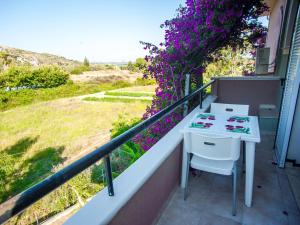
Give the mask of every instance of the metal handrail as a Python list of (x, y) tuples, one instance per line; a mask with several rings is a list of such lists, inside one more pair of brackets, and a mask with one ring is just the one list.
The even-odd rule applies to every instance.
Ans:
[[(159, 120), (163, 118), (187, 101), (199, 94), (205, 89), (215, 82), (214, 78), (208, 83), (204, 85), (190, 94), (184, 97), (173, 104), (165, 108), (156, 114), (138, 124), (120, 135), (114, 138), (107, 143), (91, 152), (57, 172), (28, 189), (18, 194), (0, 205), (0, 223), (2, 223), (21, 212), (34, 203), (66, 182), (101, 159), (110, 160), (107, 156), (117, 148), (131, 139), (136, 135)], [(109, 188), (109, 195), (113, 195), (112, 182), (107, 182), (111, 184)], [(110, 169), (109, 165), (106, 166)], [(109, 161), (106, 162), (108, 165)]]

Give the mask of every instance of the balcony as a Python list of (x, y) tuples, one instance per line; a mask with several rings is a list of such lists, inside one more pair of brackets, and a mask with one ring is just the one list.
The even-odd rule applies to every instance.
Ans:
[[(178, 224), (196, 225), (207, 224), (297, 224), (300, 219), (299, 206), (294, 196), (298, 194), (296, 186), (290, 185), (291, 180), (287, 172), (296, 174), (300, 173), (295, 169), (279, 169), (275, 162), (273, 146), (275, 134), (261, 126), (262, 142), (257, 145), (256, 152), (253, 198), (252, 208), (245, 206), (244, 201), (245, 174), (243, 173), (241, 160), (239, 161), (238, 188), (238, 207), (236, 216), (231, 216), (231, 178), (202, 172), (198, 173), (190, 170), (189, 194), (187, 200), (183, 201), (183, 191), (179, 185), (181, 177), (182, 145), (183, 138), (180, 131), (184, 126), (196, 113), (208, 111), (212, 102), (221, 102), (250, 105), (250, 115), (259, 115), (260, 111), (259, 107), (262, 103), (278, 106), (280, 93), (280, 79), (273, 76), (267, 77), (252, 77), (218, 78), (212, 85), (212, 94), (207, 96), (202, 103), (202, 108), (197, 107), (189, 112), (190, 113), (147, 152), (113, 181), (114, 191), (114, 196), (107, 195), (112, 191), (105, 188), (96, 195), (81, 209), (65, 222), (66, 225), (79, 225), (83, 224), (96, 225), (102, 224), (119, 225), (146, 225), (155, 224), (159, 225)], [(49, 192), (49, 183), (52, 187), (57, 183), (69, 179), (61, 172), (53, 175), (53, 181), (50, 182), (52, 178), (45, 180), (38, 188), (44, 187), (45, 191)], [(109, 153), (108, 144), (99, 148), (97, 153), (88, 156), (90, 161), (96, 161)], [(66, 168), (67, 173), (72, 174), (85, 165), (83, 160), (76, 162), (75, 166)], [(22, 194), (14, 201), (18, 204), (28, 204), (29, 200), (24, 201)], [(111, 149), (126, 139), (128, 135), (113, 142)], [(25, 198), (30, 198), (34, 195), (30, 193)]]
[(231, 215), (231, 178), (202, 172), (200, 173), (192, 172), (189, 184), (189, 195), (186, 201), (183, 200), (183, 191), (180, 186), (182, 150), (182, 137), (179, 132), (184, 125), (195, 113), (208, 110), (211, 102), (220, 102), (246, 104), (250, 104), (250, 115), (259, 115), (259, 104), (271, 104), (277, 106), (280, 92), (280, 80), (275, 76), (265, 77), (219, 78), (212, 86), (212, 94), (204, 100), (202, 109), (197, 108), (190, 112), (187, 117), (174, 128), (135, 163), (114, 180), (115, 196), (111, 197), (107, 196), (107, 190), (103, 190), (90, 202), (69, 220), (65, 224), (80, 224), (84, 222), (90, 224), (127, 224), (136, 225), (147, 224), (168, 225), (185, 224), (189, 225), (212, 224), (297, 224), (300, 219), (300, 212), (296, 201), (294, 197), (295, 191), (291, 189), (290, 182), (286, 173), (285, 169), (279, 169), (275, 162), (273, 146), (274, 140), (274, 133), (262, 129), (262, 142), (257, 145), (256, 150), (255, 172), (253, 196), (253, 204), (251, 208), (244, 205), (244, 197), (245, 173), (243, 173), (241, 159), (239, 163), (238, 188), (238, 208), (236, 217)]

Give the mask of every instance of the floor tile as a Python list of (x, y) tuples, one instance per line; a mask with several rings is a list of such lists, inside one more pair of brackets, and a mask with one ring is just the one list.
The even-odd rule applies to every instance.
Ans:
[(215, 192), (208, 198), (207, 204), (208, 203), (206, 208), (205, 206), (204, 212), (207, 212), (216, 215), (226, 218), (230, 219), (237, 222), (242, 222), (243, 218), (243, 203), (241, 200), (237, 200), (237, 211), (236, 216), (232, 216), (232, 193), (228, 194), (229, 193), (222, 193), (221, 189), (219, 193)]
[(289, 213), (288, 217), (288, 221), (289, 225), (300, 225), (300, 216), (299, 214)]
[(200, 219), (198, 225), (240, 225), (242, 224), (231, 219), (219, 216), (214, 214), (208, 213), (201, 213), (200, 215)]
[[(274, 164), (274, 153), (273, 146), (274, 136), (268, 135), (263, 135), (261, 143), (257, 145), (256, 152), (255, 171), (253, 193), (253, 203), (251, 208), (244, 206), (245, 175), (242, 171), (242, 157), (238, 163), (238, 202), (237, 215), (232, 217), (232, 185), (231, 176), (225, 176), (203, 172), (191, 171), (188, 186), (188, 197), (185, 202), (183, 199), (183, 190), (179, 187), (171, 199), (158, 222), (157, 225), (228, 225), (234, 224), (255, 225), (300, 225), (300, 213), (295, 199), (295, 195), (300, 201), (300, 178), (300, 173), (292, 168), (280, 169)], [(295, 190), (299, 192), (292, 191), (292, 185)], [(291, 180), (294, 184), (289, 184)]]
[(300, 176), (296, 174), (292, 174), (288, 173), (288, 176), (289, 182), (291, 186), (296, 202), (298, 206), (299, 209), (300, 207)]

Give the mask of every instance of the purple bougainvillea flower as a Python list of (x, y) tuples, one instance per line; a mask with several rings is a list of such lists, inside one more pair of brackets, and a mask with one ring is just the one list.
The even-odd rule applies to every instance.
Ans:
[[(164, 41), (158, 46), (148, 43), (142, 42), (144, 49), (150, 52), (145, 58), (148, 64), (148, 70), (145, 74), (145, 78), (152, 78), (156, 80), (157, 84), (156, 94), (153, 99), (151, 106), (148, 106), (143, 116), (144, 120), (152, 116), (161, 110), (183, 97), (184, 93), (185, 74), (191, 74), (191, 81), (194, 82), (204, 73), (206, 65), (211, 62), (211, 56), (224, 47), (229, 46), (236, 48), (243, 47), (244, 40), (256, 47), (262, 47), (265, 41), (266, 31), (261, 25), (258, 18), (267, 8), (262, 0), (186, 0), (184, 5), (178, 9), (177, 14), (174, 18), (164, 22), (161, 26), (165, 31)], [(142, 132), (140, 136), (134, 139), (135, 143), (139, 144), (144, 150), (147, 150), (169, 131), (183, 118), (182, 113), (182, 109), (178, 108), (164, 119), (159, 121), (149, 128)], [(234, 122), (234, 119), (228, 119), (227, 122)], [(232, 130), (233, 126), (225, 126)], [(213, 120), (216, 118), (207, 118)]]

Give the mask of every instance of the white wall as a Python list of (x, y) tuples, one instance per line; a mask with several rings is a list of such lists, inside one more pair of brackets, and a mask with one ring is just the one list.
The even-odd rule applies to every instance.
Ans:
[(276, 55), (279, 38), (280, 31), (282, 19), (281, 7), (282, 5), (285, 10), (286, 0), (275, 0), (273, 1), (269, 1), (265, 2), (269, 5), (270, 9), (269, 16), (269, 24), (267, 38), (266, 43), (266, 47), (270, 47), (270, 53), (269, 64), (273, 64), (269, 66), (269, 72), (274, 72), (274, 62)]

